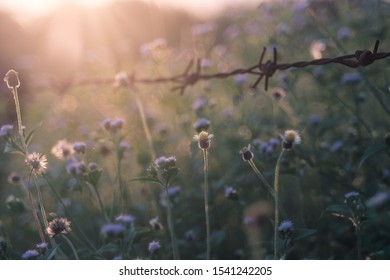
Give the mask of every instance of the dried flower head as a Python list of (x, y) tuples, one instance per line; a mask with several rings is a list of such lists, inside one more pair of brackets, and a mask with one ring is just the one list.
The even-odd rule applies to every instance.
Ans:
[(115, 75), (114, 83), (114, 87), (128, 87), (130, 85), (130, 81), (127, 73), (125, 72), (120, 72)]
[(212, 134), (207, 133), (209, 132), (203, 131), (196, 135), (195, 135), (193, 139), (198, 142), (199, 149), (206, 150), (210, 147), (211, 139), (215, 136)]
[(294, 130), (286, 130), (284, 134), (281, 137), (283, 141), (282, 142), (283, 148), (287, 150), (290, 150), (293, 146), (301, 143), (301, 138), (298, 132)]
[(52, 237), (62, 234), (66, 234), (70, 232), (71, 231), (70, 224), (72, 223), (65, 218), (57, 218), (49, 222), (47, 229), (46, 230), (46, 231), (49, 236)]
[(74, 155), (74, 152), (73, 145), (68, 142), (65, 140), (59, 140), (53, 147), (51, 150), (52, 154), (61, 160), (65, 160)]
[(149, 223), (153, 230), (158, 231), (163, 229), (163, 225), (159, 222), (159, 218), (157, 217), (154, 218), (149, 221)]
[(251, 151), (251, 146), (249, 143), (247, 147), (243, 147), (240, 152), (240, 154), (241, 154), (244, 161), (249, 161), (253, 159), (254, 155)]
[(6, 83), (8, 88), (10, 89), (14, 88), (18, 88), (20, 85), (20, 81), (18, 76), (18, 72), (15, 72), (17, 71), (10, 69), (6, 74), (4, 78), (4, 82)]
[(285, 90), (282, 90), (284, 89), (277, 87), (279, 88), (275, 88), (269, 89), (269, 91), (274, 100), (279, 101), (283, 100), (286, 96), (286, 94)]
[(47, 168), (47, 158), (46, 156), (39, 153), (33, 152), (27, 156), (26, 162), (29, 167), (30, 167), (32, 171), (37, 172), (35, 173), (40, 174), (44, 173)]
[(11, 184), (19, 184), (21, 180), (21, 177), (15, 172), (11, 172), (8, 177), (8, 182)]
[(149, 243), (148, 247), (148, 251), (151, 253), (160, 248), (161, 246), (159, 242), (157, 241), (153, 241)]

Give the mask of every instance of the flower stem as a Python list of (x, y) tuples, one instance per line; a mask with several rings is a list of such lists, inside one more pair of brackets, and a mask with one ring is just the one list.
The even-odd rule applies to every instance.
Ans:
[(17, 87), (12, 87), (11, 90), (12, 91), (15, 102), (17, 116), (18, 126), (19, 136), (20, 134), (21, 139), (23, 139), (22, 122), (20, 106), (17, 89)]
[(79, 258), (76, 250), (73, 244), (67, 236), (63, 234), (62, 237), (66, 240), (70, 247), (74, 255), (76, 260), (79, 260)]
[[(252, 160), (248, 161), (248, 163), (251, 167), (254, 172), (258, 178), (266, 187), (269, 193), (271, 194), (275, 201), (279, 199), (278, 198), (276, 195), (275, 191), (272, 187), (266, 180), (262, 174), (256, 166), (253, 161), (254, 160)], [(283, 206), (278, 202), (278, 207), (280, 212), (283, 217), (287, 218), (287, 215), (285, 210)], [(275, 203), (275, 208), (276, 206), (276, 201)]]
[(46, 242), (45, 239), (41, 226), (34, 204), (32, 196), (31, 187), (31, 181), (32, 169), (29, 174), (28, 181), (28, 185), (27, 185), (29, 201), (30, 206), (33, 213), (34, 218), (39, 234), (42, 244)]
[(71, 212), (65, 204), (61, 198), (61, 197), (57, 191), (54, 187), (50, 182), (45, 174), (43, 174), (43, 176), (50, 188), (52, 190), (56, 197), (63, 207), (65, 211), (72, 221), (76, 226), (79, 230), (83, 237), (83, 238), (92, 250), (95, 252), (97, 251), (95, 247), (91, 242), (87, 236), (85, 234), (80, 226), (77, 222), (77, 221), (74, 217)]
[(210, 231), (209, 210), (209, 205), (208, 198), (209, 194), (208, 179), (208, 154), (207, 149), (202, 149), (203, 153), (204, 163), (204, 199), (205, 207), (206, 227), (206, 259), (209, 260), (211, 251), (210, 244)]
[(110, 222), (110, 219), (109, 219), (104, 207), (102, 200), (97, 187), (96, 185), (91, 183), (86, 183), (90, 186), (90, 190), (92, 194), (96, 199), (98, 203), (100, 209), (104, 217), (107, 222)]
[(285, 149), (282, 149), (282, 150), (278, 158), (275, 169), (274, 189), (275, 193), (275, 207), (274, 228), (274, 259), (278, 259), (278, 235), (279, 215), (279, 201), (278, 197), (279, 191), (279, 179), (280, 165), (282, 157), (284, 153)]
[(166, 194), (167, 208), (168, 224), (171, 237), (172, 247), (173, 255), (173, 259), (175, 260), (179, 260), (180, 258), (178, 250), (177, 240), (176, 239), (174, 229), (173, 217), (171, 209), (169, 196), (168, 193), (168, 184), (166, 184), (165, 189)]

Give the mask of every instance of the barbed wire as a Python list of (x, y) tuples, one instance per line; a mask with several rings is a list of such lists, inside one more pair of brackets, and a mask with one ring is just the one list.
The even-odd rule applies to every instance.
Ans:
[[(309, 61), (300, 61), (292, 63), (287, 63), (277, 64), (277, 49), (273, 47), (273, 59), (263, 62), (266, 51), (265, 47), (262, 49), (258, 63), (248, 68), (240, 68), (227, 72), (220, 72), (209, 74), (201, 74), (201, 59), (197, 59), (194, 71), (191, 71), (194, 65), (194, 58), (190, 61), (182, 74), (167, 77), (149, 78), (137, 78), (134, 72), (127, 78), (127, 83), (134, 86), (138, 84), (176, 83), (172, 90), (177, 91), (182, 95), (187, 87), (194, 85), (201, 80), (222, 79), (241, 74), (248, 74), (257, 76), (256, 81), (250, 86), (255, 89), (264, 78), (264, 90), (268, 90), (269, 79), (274, 75), (276, 71), (281, 71), (293, 68), (302, 68), (313, 65), (323, 65), (335, 63), (343, 65), (350, 68), (356, 68), (368, 66), (376, 61), (390, 56), (390, 52), (378, 52), (380, 41), (376, 40), (374, 47), (372, 51), (366, 49), (362, 50), (356, 50), (354, 54), (345, 55), (333, 58), (326, 58), (316, 59)], [(83, 78), (83, 79), (54, 82), (50, 85), (63, 92), (71, 86), (75, 86), (107, 84), (113, 84), (116, 78)]]

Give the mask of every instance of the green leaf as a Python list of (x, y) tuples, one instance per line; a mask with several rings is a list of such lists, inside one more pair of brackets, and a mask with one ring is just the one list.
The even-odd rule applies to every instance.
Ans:
[(359, 167), (363, 165), (363, 164), (368, 158), (377, 153), (385, 150), (389, 148), (388, 147), (385, 142), (377, 142), (368, 146), (365, 151), (360, 161), (359, 166)]
[(147, 177), (143, 177), (132, 179), (128, 181), (129, 183), (132, 182), (153, 182), (161, 184), (163, 183), (159, 180), (155, 178), (149, 176)]
[(343, 204), (339, 204), (335, 205), (331, 205), (324, 210), (326, 211), (324, 212), (329, 213), (335, 216), (342, 217), (346, 218), (351, 219), (353, 218), (353, 214), (350, 208)]
[(57, 245), (57, 246), (49, 250), (45, 253), (44, 258), (46, 260), (51, 260), (55, 255), (60, 245)]
[(32, 139), (36, 131), (42, 126), (42, 122), (39, 123), (29, 132), (25, 138), (26, 147), (27, 146), (28, 146)]
[(300, 240), (310, 236), (316, 233), (318, 231), (314, 229), (301, 228), (303, 229), (298, 229), (295, 231), (295, 235), (294, 240)]

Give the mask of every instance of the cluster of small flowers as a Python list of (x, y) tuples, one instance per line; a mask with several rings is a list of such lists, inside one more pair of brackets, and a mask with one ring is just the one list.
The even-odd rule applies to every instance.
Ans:
[(120, 118), (111, 119), (107, 118), (101, 122), (101, 126), (107, 131), (114, 134), (121, 130), (123, 127), (124, 123), (124, 119)]
[(253, 142), (254, 146), (256, 146), (261, 152), (262, 153), (267, 154), (271, 154), (274, 150), (276, 147), (280, 145), (280, 140), (277, 138), (276, 138), (273, 137), (266, 141), (264, 141), (259, 139), (255, 139)]
[(166, 156), (162, 156), (154, 160), (154, 164), (150, 167), (148, 168), (147, 172), (153, 177), (161, 181), (162, 179), (165, 180), (165, 183), (169, 182), (171, 178), (177, 174), (179, 170), (176, 166), (176, 158), (175, 156), (165, 157)]
[(86, 151), (86, 144), (83, 142), (76, 142), (72, 144), (67, 141), (68, 140), (62, 139), (64, 140), (60, 140), (52, 147), (51, 152), (54, 156), (61, 160), (66, 160), (71, 158), (76, 154), (84, 154)]
[(24, 252), (21, 257), (26, 260), (37, 259), (37, 257), (43, 255), (47, 249), (48, 247), (48, 243), (44, 242), (37, 244), (35, 249), (31, 249)]

